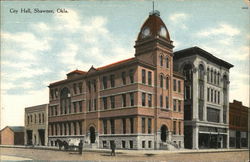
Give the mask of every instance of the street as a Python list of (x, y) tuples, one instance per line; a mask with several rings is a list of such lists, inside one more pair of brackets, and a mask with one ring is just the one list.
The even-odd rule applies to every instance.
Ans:
[(110, 156), (110, 152), (105, 151), (101, 152), (95, 152), (83, 151), (83, 155), (79, 155), (78, 152), (69, 152), (53, 150), (26, 149), (24, 148), (0, 148), (1, 157), (2, 161), (8, 160), (12, 160), (16, 161), (20, 156), (20, 160), (26, 159), (39, 160), (48, 160), (53, 161), (57, 160), (70, 161), (107, 161), (105, 162), (114, 161), (124, 161), (129, 162), (127, 161), (135, 162), (133, 161), (140, 162), (247, 162), (249, 158), (249, 154), (248, 151), (227, 152), (199, 153), (182, 152), (178, 153), (173, 153), (165, 151), (138, 151), (137, 150), (133, 151), (126, 151), (118, 150), (116, 156)]

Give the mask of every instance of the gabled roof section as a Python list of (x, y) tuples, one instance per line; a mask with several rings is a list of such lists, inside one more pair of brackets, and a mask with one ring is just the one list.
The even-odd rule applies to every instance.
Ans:
[(0, 131), (2, 131), (7, 128), (9, 128), (14, 132), (24, 132), (25, 129), (24, 126), (7, 126)]
[(97, 68), (97, 70), (102, 70), (117, 66), (118, 65), (127, 63), (131, 61), (135, 60), (135, 57), (131, 57), (133, 58), (130, 58), (116, 62), (111, 64), (107, 65)]
[(77, 69), (75, 70), (70, 72), (66, 75), (77, 74), (85, 74), (87, 72), (83, 71)]
[(179, 60), (177, 59), (183, 58), (194, 55), (199, 55), (209, 60), (210, 61), (222, 66), (227, 67), (225, 68), (229, 69), (233, 67), (233, 65), (221, 59), (216, 57), (210, 53), (204, 50), (199, 47), (195, 46), (196, 47), (192, 47), (178, 51), (174, 52), (174, 60)]
[(93, 73), (97, 71), (97, 70), (98, 69), (94, 68), (93, 64), (87, 73), (90, 74), (88, 73)]

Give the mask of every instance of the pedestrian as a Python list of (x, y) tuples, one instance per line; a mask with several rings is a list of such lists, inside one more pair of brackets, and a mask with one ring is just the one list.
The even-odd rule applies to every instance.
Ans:
[(83, 143), (81, 139), (78, 146), (79, 152), (79, 154), (82, 155), (83, 145)]
[(115, 156), (115, 153), (116, 145), (114, 141), (112, 141), (111, 144), (111, 156)]

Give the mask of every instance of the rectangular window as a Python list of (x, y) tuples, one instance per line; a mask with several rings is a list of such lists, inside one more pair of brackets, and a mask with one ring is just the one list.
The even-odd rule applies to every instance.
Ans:
[(215, 89), (214, 94), (214, 102), (217, 103), (217, 91)]
[(152, 107), (152, 94), (148, 94), (148, 107)]
[(176, 101), (177, 102), (175, 98), (173, 101), (173, 108), (175, 112), (177, 110), (176, 103), (177, 105)]
[(79, 112), (82, 112), (82, 101), (79, 101)]
[(73, 86), (74, 94), (77, 94), (76, 83), (74, 83)]
[(88, 87), (90, 93), (91, 91), (91, 83), (92, 82), (88, 81)]
[(111, 134), (115, 134), (115, 120), (113, 119), (110, 120), (111, 128)]
[(217, 99), (219, 105), (220, 103), (220, 92), (218, 90), (218, 101)]
[(148, 141), (148, 148), (151, 148), (152, 146), (152, 141)]
[(210, 88), (207, 88), (207, 101), (210, 101)]
[(134, 83), (134, 73), (132, 68), (129, 72), (130, 83)]
[(175, 136), (176, 132), (176, 121), (173, 121), (173, 133)]
[(122, 72), (122, 81), (123, 85), (126, 85), (126, 72)]
[(177, 90), (176, 79), (174, 79), (173, 82), (173, 90), (176, 91)]
[(150, 71), (148, 71), (148, 85), (152, 85), (152, 72)]
[(145, 118), (142, 118), (141, 129), (142, 129), (142, 133), (145, 133)]
[(211, 102), (213, 102), (213, 89), (211, 89)]
[(130, 93), (130, 106), (134, 106), (134, 93)]
[(130, 149), (134, 148), (133, 147), (133, 141), (130, 140), (129, 142), (130, 146)]
[(126, 134), (126, 119), (122, 119), (123, 129), (123, 134)]
[(122, 94), (122, 107), (126, 107), (126, 94)]
[(55, 111), (55, 115), (59, 114), (58, 113), (57, 108), (57, 106), (54, 107)]
[(131, 134), (134, 133), (134, 119), (132, 118), (130, 118), (130, 132)]
[(178, 100), (178, 111), (181, 112), (181, 100)]
[(215, 109), (207, 107), (207, 121), (211, 122), (215, 122), (219, 123), (220, 115), (220, 110)]
[(76, 102), (74, 102), (73, 105), (74, 113), (76, 113)]
[(167, 95), (166, 98), (166, 108), (169, 109), (169, 99)]
[(79, 92), (82, 93), (82, 82), (81, 82), (79, 83), (78, 84)]
[(142, 141), (142, 148), (145, 148), (145, 141)]
[(151, 134), (152, 130), (151, 132), (152, 126), (152, 121), (149, 117), (148, 122), (148, 134)]
[(103, 120), (103, 133), (106, 134), (107, 134), (107, 120)]
[(107, 77), (105, 76), (104, 75), (102, 81), (103, 85), (103, 89), (106, 89), (107, 87)]
[(115, 87), (115, 76), (114, 75), (110, 75), (110, 81), (111, 87)]
[(107, 97), (103, 97), (102, 101), (103, 99), (103, 108), (106, 109), (107, 109)]
[(164, 96), (160, 95), (160, 105), (161, 109), (163, 106), (163, 97)]
[(178, 91), (180, 94), (181, 90), (181, 83), (178, 79)]
[(89, 107), (88, 111), (91, 111), (91, 98), (88, 102), (88, 109)]
[(169, 68), (169, 60), (167, 56), (166, 59), (166, 68)]
[(107, 141), (103, 141), (103, 148), (107, 148)]
[(142, 106), (145, 106), (145, 104), (146, 100), (145, 102), (146, 94), (144, 93), (142, 93)]
[(126, 141), (122, 141), (122, 148), (126, 148)]
[(181, 135), (181, 122), (179, 122), (179, 135)]
[(146, 84), (146, 72), (143, 68), (142, 70), (142, 83), (145, 84)]
[(110, 98), (111, 108), (115, 108), (115, 96), (111, 96)]
[(96, 87), (96, 80), (93, 80), (92, 82), (93, 84), (94, 90), (96, 93), (97, 88)]
[(97, 110), (97, 99), (94, 99), (94, 110)]

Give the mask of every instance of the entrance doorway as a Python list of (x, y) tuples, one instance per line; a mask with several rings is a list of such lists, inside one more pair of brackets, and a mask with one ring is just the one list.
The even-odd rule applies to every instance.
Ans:
[(45, 144), (45, 130), (44, 129), (40, 129), (38, 130), (39, 134), (39, 140), (41, 145), (44, 146)]
[(168, 132), (168, 129), (166, 125), (162, 125), (161, 128), (161, 140), (162, 142), (166, 142), (168, 135), (167, 130)]
[(32, 145), (32, 130), (28, 130), (26, 131), (27, 135), (27, 145)]
[(94, 127), (90, 127), (89, 132), (90, 130), (90, 141), (91, 143), (95, 143), (96, 137), (95, 132), (95, 128)]

